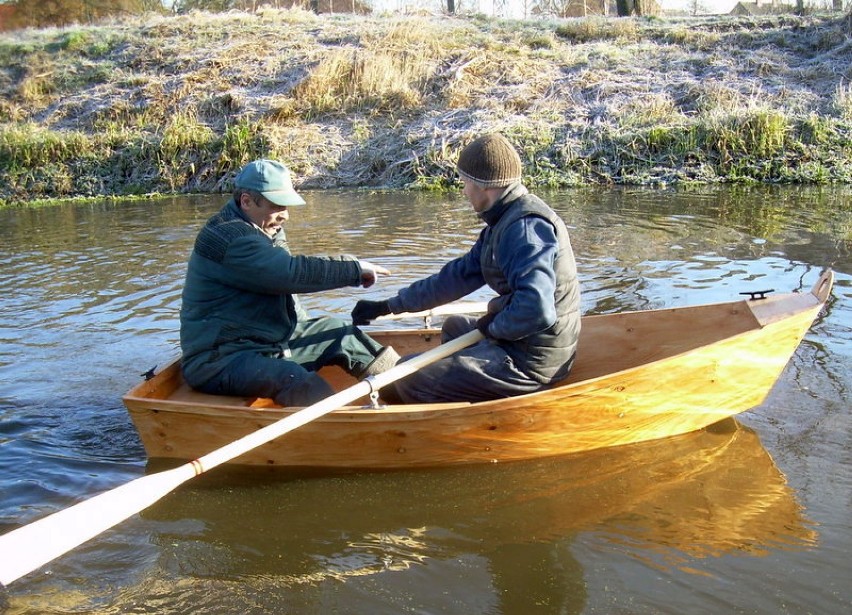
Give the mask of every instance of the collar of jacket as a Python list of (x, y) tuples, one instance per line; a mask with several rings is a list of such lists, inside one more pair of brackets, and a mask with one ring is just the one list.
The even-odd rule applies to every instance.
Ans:
[(505, 212), (515, 201), (528, 193), (528, 189), (519, 181), (507, 187), (500, 197), (486, 210), (477, 214), (483, 221), (490, 226), (496, 224)]
[[(265, 236), (267, 236), (259, 226), (253, 222), (232, 197), (226, 204), (225, 208), (231, 216), (237, 217), (244, 221), (259, 231)], [(287, 244), (286, 237), (283, 227), (271, 238), (276, 245), (282, 243), (285, 245)]]
[(252, 225), (252, 226), (256, 226), (232, 197), (226, 204), (225, 209), (228, 210), (231, 216), (237, 217)]

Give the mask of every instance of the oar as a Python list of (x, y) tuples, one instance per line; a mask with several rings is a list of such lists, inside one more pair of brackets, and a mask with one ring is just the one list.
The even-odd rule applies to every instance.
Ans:
[(0, 537), (0, 583), (6, 585), (49, 562), (151, 505), (191, 478), (239, 456), (357, 399), (415, 372), (419, 369), (448, 356), (482, 339), (481, 332), (475, 330), (401, 363), (385, 372), (368, 378), (315, 404), (305, 408), (177, 468), (139, 478), (10, 532)]
[(441, 305), (429, 310), (414, 312), (408, 312), (397, 314), (390, 314), (378, 317), (374, 322), (414, 318), (423, 318), (428, 324), (433, 317), (458, 314), (474, 314), (487, 312), (488, 306), (488, 302), (458, 302)]

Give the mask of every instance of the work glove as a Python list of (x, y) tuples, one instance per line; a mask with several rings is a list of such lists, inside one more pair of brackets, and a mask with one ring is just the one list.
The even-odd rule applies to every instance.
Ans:
[(364, 325), (377, 318), (391, 313), (391, 309), (387, 300), (376, 301), (364, 300), (358, 300), (351, 313), (352, 320), (354, 325)]
[(496, 316), (496, 313), (487, 313), (476, 321), (476, 328), (481, 332), (484, 337), (494, 339), (494, 336), (489, 333), (489, 326)]

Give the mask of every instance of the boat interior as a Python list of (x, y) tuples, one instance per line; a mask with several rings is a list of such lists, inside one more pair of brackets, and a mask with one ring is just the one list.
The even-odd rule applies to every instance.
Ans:
[[(577, 357), (572, 372), (562, 385), (572, 384), (671, 357), (762, 326), (746, 300), (739, 302), (657, 310), (586, 316), (583, 320)], [(142, 383), (131, 391), (127, 396), (167, 400), (180, 403), (261, 408), (277, 407), (270, 399), (206, 395), (192, 389), (181, 379), (179, 366), (175, 361), (154, 378)], [(384, 345), (391, 344), (401, 356), (423, 351), (440, 343), (440, 329), (413, 329), (371, 330), (370, 335)], [(355, 384), (356, 380), (337, 367), (321, 369), (320, 373), (337, 392)], [(367, 404), (365, 398), (352, 405)]]

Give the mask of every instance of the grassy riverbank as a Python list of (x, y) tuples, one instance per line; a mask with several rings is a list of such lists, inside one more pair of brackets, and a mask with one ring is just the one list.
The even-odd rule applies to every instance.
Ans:
[(849, 20), (834, 16), (738, 18), (716, 16), (673, 20), (597, 18), (550, 21), (500, 21), (481, 18), (319, 16), (303, 11), (268, 11), (256, 15), (237, 13), (129, 20), (91, 26), (6, 33), (0, 37), (0, 201), (9, 203), (38, 198), (227, 190), (234, 170), (260, 155), (281, 158), (292, 167), (302, 188), (357, 186), (442, 187), (454, 182), (454, 160), (463, 144), (484, 131), (501, 130), (523, 151), (529, 185), (563, 186), (599, 183), (652, 184), (694, 182), (852, 182), (852, 43)]

